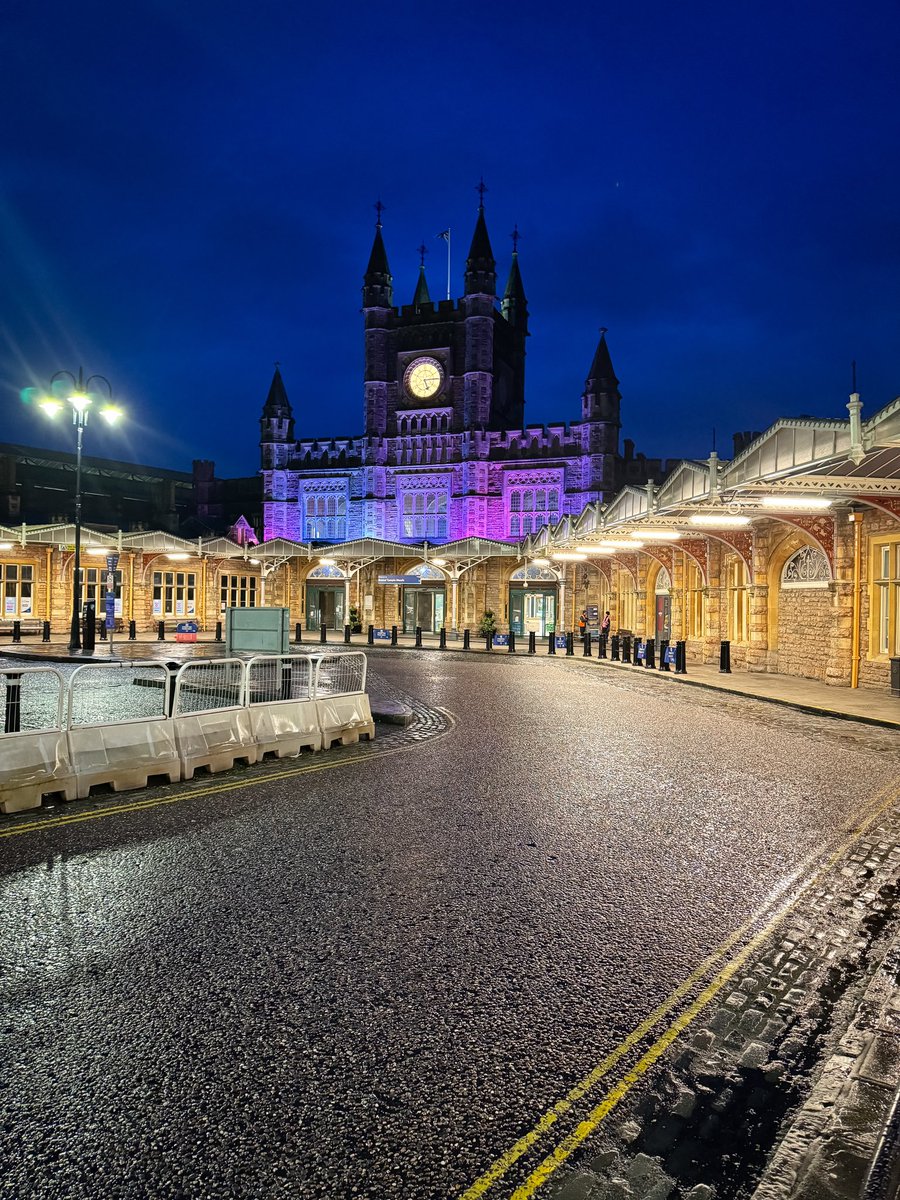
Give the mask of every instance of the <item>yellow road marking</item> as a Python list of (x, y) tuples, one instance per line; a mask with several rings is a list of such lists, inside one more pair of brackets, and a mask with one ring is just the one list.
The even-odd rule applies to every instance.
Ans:
[[(877, 793), (868, 803), (877, 807), (851, 831), (850, 835), (733, 959), (721, 969), (710, 983), (591, 1112), (556, 1148), (512, 1195), (510, 1200), (527, 1200), (591, 1133), (691, 1022), (794, 908), (803, 896), (819, 881), (878, 818), (900, 798), (900, 788), (895, 780)], [(563, 1116), (599, 1082), (703, 978), (713, 964), (723, 957), (776, 902), (770, 898), (754, 915), (724, 941), (663, 1002), (556, 1104), (543, 1114), (532, 1130), (501, 1155), (457, 1200), (479, 1200)], [(808, 856), (792, 875), (798, 875), (810, 860)]]
[[(207, 787), (192, 788), (169, 796), (163, 796), (122, 804), (111, 804), (89, 812), (77, 812), (23, 822), (10, 829), (0, 830), (0, 840), (119, 815), (132, 814), (200, 797), (206, 797), (263, 785), (309, 774), (351, 766), (368, 760), (369, 755), (327, 762), (314, 762), (288, 770), (270, 770), (263, 774), (237, 780), (231, 780)], [(399, 746), (379, 748), (372, 755), (379, 758), (408, 751), (423, 743), (409, 741)], [(434, 735), (436, 739), (452, 731), (457, 722), (446, 710), (438, 710), (447, 721), (447, 728)]]

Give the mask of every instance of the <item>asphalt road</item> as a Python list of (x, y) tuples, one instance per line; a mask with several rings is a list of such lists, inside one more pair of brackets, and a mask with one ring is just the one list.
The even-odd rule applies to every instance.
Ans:
[[(2, 887), (2, 1197), (55, 1198), (398, 1197), (410, 1200), (459, 1197), (605, 1057), (719, 945), (869, 810), (900, 783), (896, 733), (799, 713), (572, 662), (380, 652), (376, 666), (383, 681), (450, 715), (432, 717), (418, 735), (386, 730), (373, 748), (349, 749), (183, 785), (66, 806), (34, 823), (29, 814), (0, 820)], [(535, 1160), (524, 1154), (476, 1194), (507, 1199)], [(529, 1155), (552, 1151), (556, 1129), (535, 1137)], [(60, 825), (59, 814), (93, 818)]]

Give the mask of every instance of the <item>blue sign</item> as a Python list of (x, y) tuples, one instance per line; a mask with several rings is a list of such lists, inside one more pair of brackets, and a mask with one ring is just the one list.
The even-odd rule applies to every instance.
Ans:
[(115, 626), (115, 596), (111, 593), (107, 593), (105, 599), (105, 625), (107, 630), (114, 630)]
[(498, 646), (508, 646), (509, 642), (509, 634), (494, 633), (493, 638), (493, 645)]
[(555, 637), (555, 645), (557, 649), (565, 649), (567, 646), (567, 638), (565, 634), (557, 634)]
[(664, 655), (664, 661), (668, 664), (674, 665), (676, 661), (676, 648), (671, 646), (666, 648)]
[(378, 584), (387, 585), (411, 586), (421, 584), (422, 580), (418, 575), (378, 575)]
[(176, 623), (176, 634), (197, 634), (199, 626), (197, 621), (185, 621)]
[(107, 568), (110, 573), (114, 572), (116, 570), (119, 559), (118, 553), (109, 553), (106, 557)]
[(636, 659), (639, 661), (643, 661), (646, 656), (646, 644), (639, 644), (636, 648)]
[(380, 640), (391, 640), (391, 630), (382, 628), (375, 628), (373, 631), (373, 640), (377, 641)]

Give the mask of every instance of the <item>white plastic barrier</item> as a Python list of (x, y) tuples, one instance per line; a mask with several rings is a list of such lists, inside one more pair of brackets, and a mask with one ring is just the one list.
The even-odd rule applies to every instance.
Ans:
[(69, 684), (67, 734), (70, 758), (76, 776), (78, 798), (87, 798), (92, 787), (107, 784), (117, 791), (146, 787), (151, 776), (159, 776), (171, 783), (181, 779), (181, 764), (172, 723), (167, 719), (170, 673), (166, 665), (150, 662), (117, 662), (84, 665), (74, 671)]
[(374, 723), (366, 690), (367, 660), (363, 651), (316, 656), (313, 685), (319, 727), (321, 731), (323, 748), (328, 749), (336, 742), (343, 744), (356, 743), (362, 735), (370, 739), (374, 737)]
[(54, 668), (0, 669), (0, 813), (14, 813), (39, 807), (43, 795), (62, 794), (66, 800), (75, 798), (76, 786), (63, 725), (65, 688), (62, 674)]
[(218, 659), (184, 664), (179, 670), (176, 677), (172, 712), (175, 737), (184, 780), (190, 780), (198, 768), (206, 767), (212, 773), (230, 769), (240, 759), (251, 765), (259, 760), (259, 749), (252, 731), (249, 711), (245, 706), (246, 678), (245, 664), (239, 659)]
[(247, 690), (246, 699), (250, 716), (251, 732), (256, 742), (260, 759), (267, 753), (274, 753), (278, 758), (298, 755), (304, 747), (318, 752), (323, 742), (318, 722), (317, 707), (312, 695), (312, 688), (314, 660), (308, 655), (296, 655), (254, 657), (247, 664)]

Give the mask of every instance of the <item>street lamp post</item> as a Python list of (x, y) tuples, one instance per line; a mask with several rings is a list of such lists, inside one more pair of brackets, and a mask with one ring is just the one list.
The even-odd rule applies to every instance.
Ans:
[(61, 379), (70, 379), (73, 390), (64, 398), (71, 407), (73, 421), (76, 431), (75, 533), (72, 608), (69, 650), (81, 650), (80, 608), (81, 602), (81, 518), (82, 501), (81, 482), (83, 434), (93, 401), (89, 386), (96, 380), (105, 385), (110, 401), (99, 411), (109, 424), (115, 424), (122, 416), (121, 410), (112, 403), (112, 389), (108, 380), (102, 375), (92, 375), (85, 380), (80, 366), (77, 379), (71, 372), (64, 370), (58, 371), (51, 377), (50, 384), (51, 394), (42, 401), (40, 407), (51, 419), (65, 410), (65, 404), (58, 398), (54, 385)]

